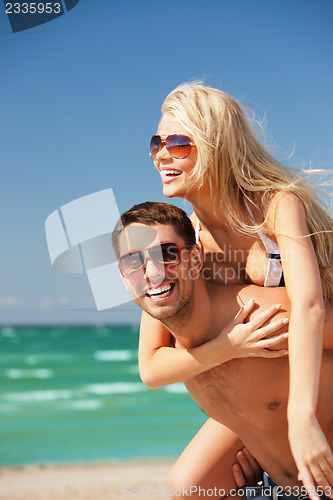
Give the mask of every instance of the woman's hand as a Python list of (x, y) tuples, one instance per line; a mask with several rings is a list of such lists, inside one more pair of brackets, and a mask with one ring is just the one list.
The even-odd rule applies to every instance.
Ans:
[[(139, 357), (140, 376), (144, 383), (152, 389), (187, 380), (234, 358), (253, 357), (277, 358), (286, 355), (288, 350), (268, 350), (288, 337), (286, 333), (278, 335), (270, 339), (265, 338), (276, 331), (287, 323), (287, 319), (274, 321), (269, 325), (262, 327), (264, 323), (280, 309), (279, 304), (271, 307), (246, 324), (243, 323), (254, 306), (254, 300), (242, 307), (236, 316), (223, 330), (217, 337), (197, 347), (189, 348), (183, 345), (177, 339), (175, 349), (170, 346), (170, 332), (160, 323), (155, 324), (156, 320), (143, 313), (140, 332)], [(153, 330), (156, 335), (150, 335)]]
[(291, 449), (299, 474), (299, 478), (302, 482), (312, 500), (319, 500), (319, 494), (322, 490), (328, 497), (333, 498), (333, 455), (329, 445), (321, 429), (315, 416), (308, 420), (300, 419), (295, 420), (291, 419), (289, 426), (289, 441)]
[(274, 305), (258, 315), (247, 323), (243, 323), (253, 308), (254, 304), (253, 298), (248, 303), (241, 308), (233, 320), (225, 327), (217, 338), (213, 341), (217, 350), (216, 355), (218, 356), (219, 347), (221, 347), (221, 356), (225, 359), (225, 348), (226, 350), (225, 338), (228, 337), (228, 349), (230, 352), (230, 359), (237, 358), (254, 357), (275, 358), (283, 356), (287, 354), (288, 350), (284, 349), (278, 350), (270, 350), (270, 348), (280, 343), (288, 337), (288, 333), (283, 333), (270, 338), (265, 338), (267, 337), (287, 324), (288, 320), (287, 318), (276, 320), (265, 326), (261, 326), (282, 308), (280, 304)]

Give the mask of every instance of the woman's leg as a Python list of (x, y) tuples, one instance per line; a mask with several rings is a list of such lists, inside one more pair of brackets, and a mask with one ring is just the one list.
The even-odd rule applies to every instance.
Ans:
[(183, 498), (191, 498), (191, 500), (200, 500), (206, 497), (214, 499), (219, 499), (228, 494), (230, 490), (236, 488), (236, 485), (233, 474), (233, 464), (237, 463), (236, 453), (243, 448), (243, 444), (239, 437), (229, 429), (211, 418), (209, 418), (182, 453), (170, 471), (168, 481), (169, 493), (174, 492), (174, 496), (169, 496), (174, 500), (180, 500)]

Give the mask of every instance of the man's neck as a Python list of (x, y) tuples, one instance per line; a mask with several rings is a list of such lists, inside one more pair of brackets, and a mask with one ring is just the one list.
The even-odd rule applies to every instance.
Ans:
[[(220, 310), (218, 315), (215, 305), (214, 296), (212, 286), (200, 277), (196, 282), (195, 286), (194, 301), (191, 316), (186, 320), (186, 324), (180, 324), (177, 318), (165, 320), (164, 323), (174, 336), (184, 347), (189, 348), (204, 344), (216, 336), (220, 333), (220, 324), (223, 320)], [(218, 286), (222, 290), (223, 286)]]

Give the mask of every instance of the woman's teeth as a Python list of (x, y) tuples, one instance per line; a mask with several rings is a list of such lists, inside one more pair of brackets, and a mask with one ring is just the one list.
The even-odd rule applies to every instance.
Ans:
[(177, 176), (181, 175), (182, 172), (175, 170), (164, 170), (163, 173), (164, 175), (169, 176)]
[(173, 287), (171, 284), (166, 284), (168, 285), (163, 285), (163, 286), (148, 290), (147, 293), (148, 296), (153, 297), (166, 297), (170, 292)]

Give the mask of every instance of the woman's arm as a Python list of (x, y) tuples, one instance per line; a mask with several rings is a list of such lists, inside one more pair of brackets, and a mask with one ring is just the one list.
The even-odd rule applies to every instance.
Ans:
[(324, 323), (323, 342), (323, 348), (326, 349), (333, 349), (333, 305), (331, 302), (327, 301), (325, 303), (325, 319)]
[(287, 334), (283, 333), (269, 339), (264, 338), (278, 330), (289, 321), (284, 318), (273, 321), (267, 326), (261, 327), (267, 320), (277, 312), (279, 305), (275, 305), (267, 309), (246, 324), (243, 323), (255, 304), (252, 299), (248, 304), (244, 305), (235, 317), (222, 331), (216, 338), (198, 347), (188, 349), (184, 348), (176, 349), (170, 346), (171, 334), (162, 323), (143, 312), (141, 320), (139, 347), (139, 370), (142, 381), (151, 389), (186, 380), (234, 358), (254, 356), (258, 357), (273, 358), (283, 356), (288, 352), (284, 349), (271, 351), (267, 349), (281, 342), (286, 338)]
[[(315, 485), (325, 487), (329, 484), (333, 487), (333, 456), (325, 437), (319, 427), (316, 416), (316, 411), (323, 341), (323, 330), (325, 314), (319, 269), (316, 257), (307, 226), (304, 206), (298, 197), (291, 193), (279, 193), (275, 199), (274, 220), (274, 229), (280, 250), (287, 292), (291, 302), (289, 349), (290, 371), (290, 382), (288, 408), (289, 438), (291, 448), (295, 461), (304, 484), (313, 500), (319, 498), (315, 491)], [(323, 472), (323, 458), (325, 462), (326, 473)], [(331, 464), (326, 464), (332, 460)]]

